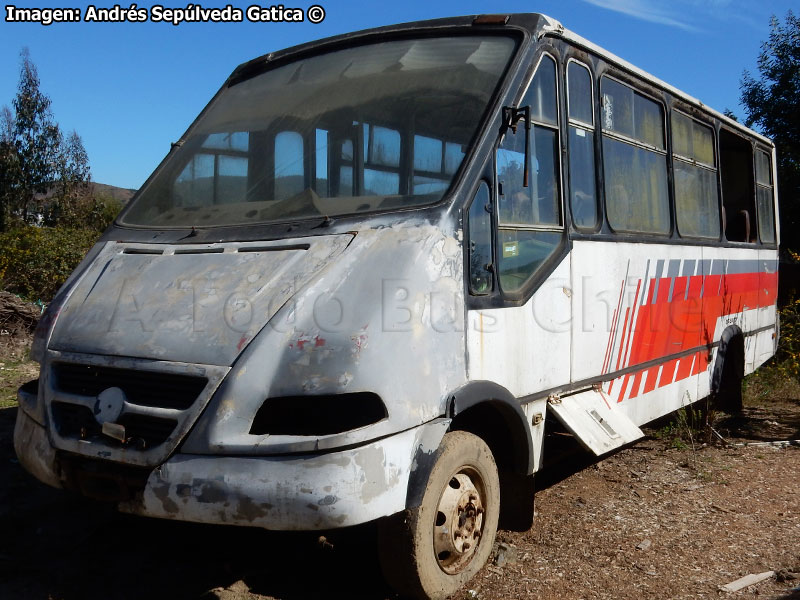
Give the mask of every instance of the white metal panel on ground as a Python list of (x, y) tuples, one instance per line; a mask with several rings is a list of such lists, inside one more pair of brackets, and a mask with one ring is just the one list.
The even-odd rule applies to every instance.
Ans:
[(550, 401), (549, 406), (553, 413), (580, 442), (595, 454), (599, 456), (642, 437), (643, 433), (603, 392), (593, 388), (586, 391)]

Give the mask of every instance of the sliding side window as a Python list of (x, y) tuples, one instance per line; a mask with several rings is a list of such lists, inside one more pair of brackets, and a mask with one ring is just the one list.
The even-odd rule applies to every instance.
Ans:
[(756, 181), (759, 234), (762, 242), (767, 243), (772, 243), (776, 242), (774, 219), (773, 190), (772, 170), (769, 156), (766, 152), (758, 150), (756, 154)]
[(604, 77), (601, 85), (602, 101), (603, 157), (607, 214), (611, 227), (618, 231), (660, 234), (669, 234), (670, 222), (663, 110), (660, 104), (642, 95), (620, 82)]
[(671, 119), (673, 147), (674, 182), (678, 231), (684, 237), (718, 239), (720, 235), (719, 203), (713, 129), (673, 109)]
[(497, 153), (497, 175), (500, 193), (498, 201), (499, 207), (498, 249), (500, 285), (506, 292), (518, 292), (561, 242), (563, 229), (559, 179), (560, 170), (556, 89), (556, 64), (550, 56), (544, 54), (521, 105), (530, 107), (531, 115), (529, 178), (528, 186), (524, 187), (525, 139), (525, 125), (522, 120), (517, 123), (516, 132), (507, 129)]
[(567, 69), (569, 128), (569, 164), (570, 202), (573, 221), (577, 228), (586, 229), (594, 229), (597, 223), (598, 210), (595, 177), (594, 126), (593, 94), (591, 73), (587, 67), (575, 61), (569, 61)]

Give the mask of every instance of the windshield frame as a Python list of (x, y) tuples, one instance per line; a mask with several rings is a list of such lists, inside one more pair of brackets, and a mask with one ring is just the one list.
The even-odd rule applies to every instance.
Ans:
[[(319, 222), (327, 218), (323, 214), (255, 222), (242, 222), (210, 225), (196, 224), (173, 225), (129, 223), (125, 220), (141, 194), (145, 193), (167, 166), (171, 166), (171, 158), (198, 128), (198, 124), (218, 103), (222, 94), (229, 88), (249, 80), (266, 72), (306, 58), (324, 55), (339, 50), (388, 42), (429, 38), (474, 37), (505, 37), (513, 44), (503, 72), (498, 75), (497, 82), (474, 129), (460, 164), (440, 198), (434, 202), (379, 208), (366, 212), (351, 212), (334, 215), (336, 220), (353, 220), (362, 221), (392, 213), (425, 212), (449, 204), (467, 172), (494, 113), (498, 110), (498, 100), (506, 94), (509, 83), (519, 69), (530, 34), (526, 28), (507, 26), (501, 28), (472, 26), (454, 24), (447, 27), (422, 27), (414, 23), (404, 26), (392, 26), (355, 33), (310, 43), (260, 57), (238, 66), (177, 142), (173, 143), (171, 150), (113, 222), (115, 228), (134, 231), (138, 230), (151, 231), (223, 230), (259, 228), (280, 229), (291, 223), (290, 229), (306, 226), (317, 227)], [(464, 18), (433, 21), (460, 21)]]

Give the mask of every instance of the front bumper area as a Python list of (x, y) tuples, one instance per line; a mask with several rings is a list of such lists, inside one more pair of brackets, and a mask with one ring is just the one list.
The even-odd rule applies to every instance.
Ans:
[[(405, 510), (410, 478), (419, 466), (427, 462), (423, 458), (435, 452), (449, 424), (449, 420), (441, 419), (359, 447), (326, 453), (288, 456), (234, 457), (177, 454), (151, 471), (143, 488), (117, 505), (121, 511), (147, 516), (205, 523), (252, 526), (275, 530), (319, 530), (340, 528), (360, 524)], [(68, 471), (61, 468), (58, 456), (48, 440), (46, 430), (20, 410), (15, 429), (15, 449), (22, 465), (40, 480), (55, 487), (64, 487)], [(123, 470), (128, 466), (108, 461), (105, 470), (113, 472), (114, 464)]]
[(22, 407), (22, 402), (17, 411), (14, 433), (14, 448), (21, 465), (39, 480), (53, 487), (62, 488), (63, 486), (56, 469), (56, 452), (49, 442), (45, 428), (28, 415)]

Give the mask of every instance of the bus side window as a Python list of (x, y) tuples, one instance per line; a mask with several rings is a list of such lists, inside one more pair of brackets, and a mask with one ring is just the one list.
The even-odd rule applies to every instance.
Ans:
[(302, 135), (295, 131), (284, 131), (276, 134), (274, 146), (275, 165), (274, 163), (275, 200), (281, 200), (289, 198), (305, 190), (304, 165), (303, 161), (304, 153), (304, 141)]
[(492, 261), (492, 240), (489, 186), (482, 181), (469, 208), (468, 220), (470, 292), (475, 295), (489, 294), (492, 290), (493, 278), (491, 265)]
[(772, 173), (770, 159), (766, 152), (759, 150), (756, 154), (756, 172), (758, 223), (759, 235), (763, 243), (773, 243), (776, 241), (774, 220), (773, 189)]
[(330, 135), (328, 131), (324, 129), (317, 128), (315, 131), (315, 190), (318, 196), (323, 197), (329, 197), (330, 193), (330, 180), (328, 175), (329, 163), (330, 158), (329, 153)]
[(667, 162), (662, 105), (640, 94), (627, 85), (606, 77), (601, 80), (603, 141), (602, 145), (606, 207), (609, 223), (614, 230), (638, 233), (669, 234), (671, 227), (668, 189)]
[(757, 240), (755, 228), (754, 208), (755, 188), (753, 178), (753, 152), (751, 144), (748, 140), (725, 129), (721, 129), (719, 137), (720, 157), (720, 169), (725, 220), (725, 236), (728, 241), (753, 242)]
[(247, 201), (249, 156), (249, 132), (210, 133), (203, 142), (202, 146), (178, 176), (173, 185), (176, 206), (207, 206), (217, 204), (239, 203)]
[(400, 193), (400, 177), (399, 173), (401, 150), (401, 137), (398, 131), (384, 127), (363, 123), (364, 161), (364, 186), (363, 195), (395, 195)]
[(676, 212), (678, 231), (682, 237), (691, 237), (719, 239), (720, 233), (719, 199), (717, 181), (717, 172), (715, 159), (713, 129), (673, 109), (671, 120), (671, 124)]
[(525, 129), (521, 121), (516, 132), (508, 128), (497, 152), (496, 165), (500, 194), (498, 198), (498, 252), (500, 284), (505, 292), (520, 291), (538, 268), (549, 258), (563, 238), (563, 223), (560, 199), (560, 175), (555, 62), (549, 55), (543, 55), (534, 77), (520, 106), (531, 106), (529, 185), (523, 186)]
[(586, 66), (572, 60), (568, 63), (567, 72), (569, 129), (569, 165), (570, 203), (573, 221), (577, 228), (586, 229), (595, 229), (598, 215), (595, 172), (593, 91), (591, 73)]

